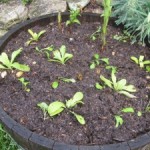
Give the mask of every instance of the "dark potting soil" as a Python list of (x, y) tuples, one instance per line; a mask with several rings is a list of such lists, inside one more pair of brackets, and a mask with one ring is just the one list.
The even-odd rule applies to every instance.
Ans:
[[(31, 71), (23, 74), (23, 77), (30, 81), (29, 87), (31, 91), (26, 93), (16, 76), (16, 71), (8, 71), (8, 75), (4, 79), (0, 78), (0, 103), (4, 110), (15, 120), (30, 130), (46, 137), (71, 144), (79, 144), (88, 145), (113, 143), (128, 140), (146, 132), (150, 130), (150, 113), (144, 111), (149, 102), (150, 92), (149, 88), (147, 88), (149, 84), (149, 79), (146, 78), (149, 74), (134, 63), (130, 59), (131, 56), (139, 57), (140, 55), (144, 55), (146, 59), (150, 59), (150, 52), (148, 48), (135, 44), (131, 45), (130, 42), (120, 42), (114, 39), (114, 35), (121, 33), (119, 28), (108, 26), (107, 47), (105, 51), (101, 52), (101, 43), (99, 39), (92, 41), (89, 36), (96, 30), (100, 23), (84, 23), (80, 25), (73, 25), (71, 29), (71, 33), (68, 32), (68, 28), (63, 25), (63, 33), (59, 31), (56, 23), (49, 24), (42, 22), (31, 28), (34, 32), (38, 32), (42, 30), (46, 30), (46, 32), (37, 43), (26, 46), (25, 43), (30, 37), (26, 29), (13, 36), (6, 45), (4, 49), (8, 54), (10, 56), (13, 51), (23, 46), (23, 51), (17, 60), (18, 62), (26, 64), (31, 67)], [(118, 70), (116, 75), (118, 80), (125, 78), (128, 84), (135, 85), (137, 92), (133, 94), (138, 98), (131, 99), (123, 95), (119, 94), (107, 87), (102, 90), (95, 90), (95, 83), (100, 81), (100, 74), (110, 79), (110, 71), (105, 69), (105, 65), (101, 64), (93, 70), (88, 69), (94, 53), (99, 53), (101, 58), (105, 57), (109, 58), (111, 65), (116, 66)], [(42, 102), (50, 103), (57, 100), (64, 102), (72, 97), (78, 90), (84, 93), (84, 105), (79, 105), (73, 109), (76, 113), (81, 114), (86, 119), (86, 125), (80, 125), (72, 115), (66, 111), (55, 117), (44, 120), (42, 111), (37, 107), (37, 103)], [(55, 49), (59, 49), (62, 45), (66, 45), (67, 49), (67, 52), (73, 54), (73, 58), (64, 65), (47, 61), (46, 55), (35, 51), (35, 47), (44, 48), (51, 45), (54, 45)], [(58, 77), (75, 78), (77, 83), (65, 83), (61, 81), (59, 87), (56, 89), (52, 89), (51, 84), (54, 81), (58, 79)], [(114, 116), (119, 114), (123, 116), (124, 124), (116, 129)], [(135, 109), (135, 113), (121, 113), (120, 110), (126, 107), (132, 107)], [(136, 116), (138, 111), (142, 111), (143, 113), (141, 117)]]

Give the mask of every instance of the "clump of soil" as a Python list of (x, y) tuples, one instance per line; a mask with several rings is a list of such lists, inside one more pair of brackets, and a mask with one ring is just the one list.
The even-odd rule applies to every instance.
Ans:
[[(63, 24), (63, 33), (58, 30), (57, 23), (50, 23), (45, 22), (40, 23), (30, 28), (35, 32), (38, 32), (44, 29), (46, 32), (37, 43), (26, 46), (25, 43), (30, 37), (26, 29), (21, 31), (10, 39), (4, 48), (5, 51), (10, 55), (15, 50), (23, 46), (23, 52), (17, 60), (22, 63), (27, 64), (31, 67), (31, 71), (27, 73), (24, 73), (23, 77), (30, 81), (29, 89), (32, 91), (28, 92), (24, 91), (21, 84), (15, 75), (16, 71), (8, 71), (8, 76), (4, 79), (0, 79), (0, 103), (4, 110), (15, 120), (30, 130), (46, 137), (71, 144), (81, 144), (86, 145), (114, 143), (120, 141), (125, 141), (135, 137), (140, 134), (144, 133), (149, 130), (150, 118), (148, 113), (143, 113), (141, 117), (136, 116), (138, 111), (144, 111), (149, 102), (150, 91), (147, 87), (149, 83), (149, 79), (147, 79), (148, 73), (135, 64), (130, 60), (130, 56), (140, 57), (140, 55), (144, 55), (145, 59), (149, 59), (150, 53), (149, 49), (136, 44), (131, 45), (130, 42), (123, 43), (118, 41), (113, 38), (116, 34), (121, 33), (120, 29), (110, 25), (108, 28), (107, 45), (106, 51), (101, 52), (101, 43), (99, 39), (92, 41), (89, 36), (95, 31), (100, 24), (99, 22), (91, 23), (83, 23), (80, 25), (72, 25), (70, 34), (67, 27)], [(100, 54), (100, 58), (108, 57), (111, 65), (116, 66), (118, 69), (116, 75), (118, 79), (126, 79), (128, 83), (134, 85), (138, 91), (134, 95), (138, 97), (135, 99), (131, 99), (123, 95), (118, 94), (109, 88), (98, 90), (95, 89), (95, 83), (100, 81), (100, 74), (110, 79), (110, 71), (105, 69), (104, 64), (100, 64), (96, 69), (90, 70), (89, 66), (93, 56), (96, 53)], [(75, 112), (83, 115), (86, 121), (86, 125), (83, 126), (78, 123), (73, 116), (67, 113), (66, 111), (53, 118), (48, 117), (44, 122), (42, 111), (37, 107), (37, 103), (41, 102), (45, 102), (48, 104), (54, 101), (59, 100), (64, 102), (72, 97), (78, 91), (84, 92), (84, 105), (79, 105), (74, 108)], [(74, 57), (64, 65), (47, 61), (45, 54), (39, 53), (35, 50), (36, 45), (41, 49), (51, 45), (58, 49), (64, 44), (67, 48), (67, 52), (73, 54)], [(123, 115), (124, 124), (116, 129), (114, 116), (119, 113), (120, 110), (126, 107), (133, 107), (136, 112), (132, 114), (128, 113)], [(54, 81), (58, 79), (58, 77), (76, 78), (77, 83), (65, 83), (60, 81), (60, 86), (56, 89), (52, 89), (51, 84)]]

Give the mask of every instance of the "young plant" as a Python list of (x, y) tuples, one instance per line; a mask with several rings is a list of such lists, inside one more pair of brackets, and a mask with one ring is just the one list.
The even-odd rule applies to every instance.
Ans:
[(123, 124), (124, 122), (123, 118), (119, 115), (115, 115), (114, 118), (115, 116), (116, 123), (115, 127), (117, 128)]
[(72, 78), (68, 78), (60, 77), (57, 79), (64, 81), (62, 82), (71, 83), (75, 83), (76, 81), (76, 80)]
[(53, 117), (59, 114), (65, 110), (65, 109), (69, 112), (74, 115), (78, 122), (82, 125), (86, 124), (85, 123), (85, 121), (84, 117), (78, 114), (71, 110), (73, 108), (79, 103), (83, 104), (82, 99), (83, 101), (83, 93), (81, 92), (77, 92), (71, 99), (66, 101), (66, 103), (65, 103), (58, 101), (57, 101), (50, 103), (48, 107), (47, 108), (47, 104), (43, 102), (38, 104), (37, 104), (42, 110), (44, 109), (43, 113), (47, 113), (46, 112), (51, 116), (49, 117)]
[(28, 45), (29, 45), (33, 42), (37, 42), (42, 35), (47, 31), (43, 30), (38, 33), (34, 32), (30, 29), (28, 29), (28, 33), (32, 36), (31, 37), (26, 43)]
[(16, 57), (22, 52), (22, 48), (19, 49), (15, 51), (11, 54), (11, 59), (9, 59), (7, 54), (4, 52), (2, 52), (0, 56), (0, 60), (1, 64), (0, 65), (0, 69), (11, 69), (12, 70), (14, 68), (18, 70), (27, 72), (31, 70), (30, 69), (29, 66), (21, 64), (17, 62), (15, 62)]
[(91, 34), (90, 38), (93, 42), (94, 41), (100, 36), (101, 30), (101, 26), (99, 26), (97, 30), (93, 33)]
[(26, 80), (26, 79), (22, 77), (22, 78), (17, 79), (22, 83), (23, 87), (26, 92), (30, 92), (30, 90), (27, 86), (30, 82)]
[(38, 106), (42, 109), (44, 118), (45, 121), (47, 113), (48, 107), (48, 105), (44, 102), (42, 102), (36, 105)]
[(51, 53), (54, 49), (54, 46), (52, 45), (47, 47), (46, 47), (42, 49), (39, 49), (39, 47), (36, 47), (35, 50), (40, 53), (45, 53), (47, 57), (47, 59), (50, 59), (50, 51)]
[(58, 88), (59, 84), (59, 82), (57, 81), (52, 82), (52, 85), (51, 85), (53, 89), (54, 89)]
[(64, 45), (63, 44), (60, 48), (60, 50), (57, 50), (53, 51), (53, 56), (54, 54), (53, 59), (49, 59), (49, 61), (57, 62), (63, 64), (64, 65), (67, 61), (73, 57), (73, 55), (68, 53), (66, 53), (66, 46)]
[(106, 45), (106, 41), (107, 29), (109, 18), (111, 14), (111, 8), (112, 8), (111, 4), (111, 0), (105, 0), (103, 1), (104, 7), (103, 19), (102, 30), (101, 34), (102, 44), (102, 49), (103, 51)]
[(80, 16), (80, 9), (76, 9), (78, 10), (70, 10), (70, 15), (69, 20), (66, 21), (66, 26), (71, 25), (75, 23), (80, 24), (80, 22), (77, 17)]
[(136, 90), (134, 86), (132, 85), (126, 85), (127, 83), (126, 79), (122, 79), (119, 81), (118, 82), (114, 73), (113, 71), (111, 74), (111, 80), (106, 79), (105, 77), (101, 75), (100, 78), (105, 84), (106, 85), (117, 92), (126, 96), (130, 98), (135, 98), (137, 97), (130, 93), (132, 92), (136, 92)]
[(140, 55), (139, 58), (137, 58), (133, 56), (132, 55), (131, 60), (135, 62), (136, 64), (140, 66), (140, 68), (144, 68), (146, 66), (144, 65), (149, 65), (150, 64), (150, 60), (145, 60), (144, 62), (144, 56), (142, 55)]

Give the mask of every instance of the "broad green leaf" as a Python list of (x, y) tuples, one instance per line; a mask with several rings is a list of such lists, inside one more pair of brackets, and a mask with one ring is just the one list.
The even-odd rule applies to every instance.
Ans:
[(85, 125), (86, 122), (85, 121), (84, 117), (75, 113), (73, 113), (77, 120), (81, 125)]
[(65, 62), (72, 58), (74, 56), (72, 54), (66, 53), (64, 58), (64, 62)]
[(107, 79), (103, 76), (101, 74), (100, 78), (108, 87), (113, 88), (112, 83), (111, 81)]
[(102, 58), (101, 60), (107, 64), (108, 66), (109, 64), (109, 58)]
[(128, 108), (124, 108), (120, 111), (122, 112), (127, 113), (134, 113), (134, 109), (131, 107), (126, 107)]
[(81, 103), (83, 104), (84, 103), (80, 100), (82, 100), (84, 96), (82, 92), (79, 92), (75, 93), (75, 94), (72, 99), (71, 99), (67, 101), (66, 102), (66, 106), (69, 108), (71, 108), (75, 106), (76, 104)]
[(140, 111), (138, 111), (137, 114), (138, 117), (141, 117), (142, 116), (142, 112)]
[(2, 65), (4, 65), (10, 69), (11, 69), (11, 62), (9, 60), (8, 56), (4, 51), (0, 56), (0, 62), (4, 64)]
[(91, 64), (90, 65), (90, 69), (95, 69), (96, 66), (94, 62)]
[(131, 60), (135, 62), (137, 64), (139, 64), (139, 62), (137, 58), (133, 56), (131, 56)]
[(43, 30), (41, 31), (37, 34), (38, 36), (38, 40), (41, 36), (42, 35), (46, 32), (46, 31), (47, 30)]
[(26, 65), (20, 64), (18, 62), (14, 62), (11, 66), (16, 69), (26, 72), (30, 71), (30, 67)]
[(60, 54), (59, 50), (55, 50), (53, 53), (55, 59), (60, 60), (62, 60), (61, 54)]
[(54, 81), (52, 84), (52, 88), (54, 89), (58, 88), (59, 84), (58, 81)]
[(30, 29), (28, 29), (28, 33), (34, 38), (34, 36), (35, 36), (33, 31)]
[(66, 53), (66, 46), (64, 45), (63, 44), (60, 48), (61, 57), (64, 58)]
[(81, 24), (79, 20), (77, 19), (76, 19), (72, 22), (79, 24)]
[(103, 85), (102, 87), (98, 82), (95, 84), (96, 89), (101, 90), (103, 89)]
[(132, 85), (126, 85), (128, 86), (124, 86), (122, 89), (129, 92), (136, 92), (136, 88)]
[(138, 98), (132, 94), (128, 93), (130, 92), (124, 91), (119, 91), (118, 93), (122, 94), (130, 98)]
[(142, 63), (145, 65), (149, 65), (150, 64), (150, 60), (147, 60)]
[(117, 85), (118, 85), (116, 81), (117, 81), (116, 77), (113, 71), (111, 74), (111, 76), (114, 88), (117, 89)]
[(48, 107), (48, 112), (51, 117), (61, 113), (64, 109), (65, 108), (65, 104), (59, 101), (54, 101), (56, 102), (52, 102)]
[(139, 63), (142, 62), (143, 62), (144, 58), (143, 54), (142, 56), (141, 54), (139, 58)]
[(41, 108), (43, 112), (48, 111), (48, 105), (44, 102), (40, 102), (42, 103), (38, 103), (37, 106)]
[(8, 69), (6, 67), (0, 64), (0, 69)]
[(13, 63), (16, 57), (22, 52), (22, 48), (21, 48), (17, 50), (12, 53), (11, 58), (11, 63)]
[(126, 84), (126, 79), (121, 79), (121, 80), (117, 82), (117, 87), (115, 89), (116, 91), (120, 90), (124, 89), (123, 88)]
[(122, 117), (117, 115), (115, 115), (116, 124), (115, 126), (117, 129), (120, 125), (124, 124), (122, 123), (124, 122)]

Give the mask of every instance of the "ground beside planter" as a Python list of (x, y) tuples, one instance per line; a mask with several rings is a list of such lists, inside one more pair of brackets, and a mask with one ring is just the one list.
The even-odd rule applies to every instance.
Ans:
[[(108, 47), (106, 51), (102, 53), (100, 53), (100, 45), (98, 41), (94, 42), (89, 39), (89, 35), (94, 32), (99, 24), (98, 22), (80, 25), (73, 25), (71, 34), (64, 25), (63, 35), (59, 30), (58, 32), (57, 23), (54, 28), (52, 21), (58, 17), (52, 17), (50, 25), (46, 23), (51, 19), (43, 19), (39, 25), (35, 25), (38, 23), (24, 27), (22, 32), (13, 35), (13, 37), (4, 47), (3, 39), (7, 39), (8, 33), (1, 41), (3, 45), (1, 49), (5, 49), (9, 54), (14, 50), (23, 47), (25, 52), (20, 56), (18, 60), (27, 64), (32, 67), (32, 71), (24, 74), (25, 78), (29, 79), (30, 83), (31, 92), (28, 93), (22, 90), (21, 84), (17, 80), (14, 73), (4, 79), (0, 80), (1, 84), (0, 93), (2, 107), (14, 120), (11, 119), (1, 109), (1, 120), (19, 144), (30, 149), (36, 149), (37, 141), (42, 144), (41, 148), (45, 147), (53, 149), (105, 149), (109, 148), (118, 149), (133, 149), (142, 147), (149, 143), (150, 139), (148, 134), (127, 143), (126, 141), (135, 137), (140, 134), (145, 133), (149, 130), (149, 113), (146, 113), (140, 118), (135, 115), (127, 114), (124, 116), (125, 124), (119, 128), (115, 128), (114, 116), (123, 107), (131, 106), (138, 110), (143, 111), (149, 100), (147, 87), (148, 81), (146, 77), (148, 74), (130, 61), (130, 56), (135, 55), (133, 56), (145, 55), (147, 60), (149, 53), (148, 48), (144, 48), (136, 44), (132, 46), (128, 43), (122, 43), (113, 39), (113, 36), (121, 31), (109, 25), (109, 31), (111, 33), (108, 39)], [(139, 98), (132, 100), (116, 93), (107, 88), (102, 91), (95, 90), (94, 84), (98, 81), (100, 74), (102, 74), (109, 78), (110, 72), (106, 71), (103, 64), (98, 67), (94, 70), (89, 70), (89, 65), (92, 57), (95, 53), (99, 53), (101, 57), (109, 57), (111, 65), (118, 66), (118, 71), (117, 76), (119, 79), (126, 78), (129, 83), (135, 85), (139, 91), (135, 95)], [(55, 100), (61, 100), (63, 101), (72, 97), (75, 92), (81, 91), (85, 94), (84, 101), (84, 105), (74, 109), (85, 117), (87, 124), (84, 126), (79, 125), (72, 116), (65, 112), (53, 119), (47, 119), (44, 122), (42, 112), (36, 107), (36, 103), (44, 101), (49, 103)], [(74, 58), (66, 63), (64, 66), (58, 64), (47, 62), (45, 55), (36, 53), (34, 49), (36, 45), (32, 45), (27, 48), (24, 44), (29, 38), (29, 34), (27, 34), (27, 29), (30, 28), (37, 32), (43, 30), (42, 26), (47, 32), (38, 43), (39, 48), (43, 48), (53, 44), (57, 49), (63, 44), (65, 44), (68, 52), (74, 54)], [(58, 76), (69, 77), (74, 77), (78, 82), (74, 84), (68, 84), (61, 82), (58, 89), (53, 90), (50, 85)], [(92, 22), (97, 21), (98, 16), (96, 15), (88, 16), (88, 20), (83, 14), (83, 20)], [(55, 140), (74, 145), (88, 145), (87, 147), (83, 146), (74, 146), (63, 144), (64, 143), (55, 142)], [(121, 142), (124, 143), (107, 146), (102, 147), (99, 145)], [(44, 137), (37, 136), (35, 133), (44, 136), (49, 137), (54, 140), (43, 140)], [(26, 127), (24, 129), (19, 123)], [(112, 57), (112, 52), (116, 54)], [(31, 129), (28, 132), (26, 128)], [(12, 31), (13, 33), (17, 28)], [(15, 119), (18, 123), (14, 121)]]

